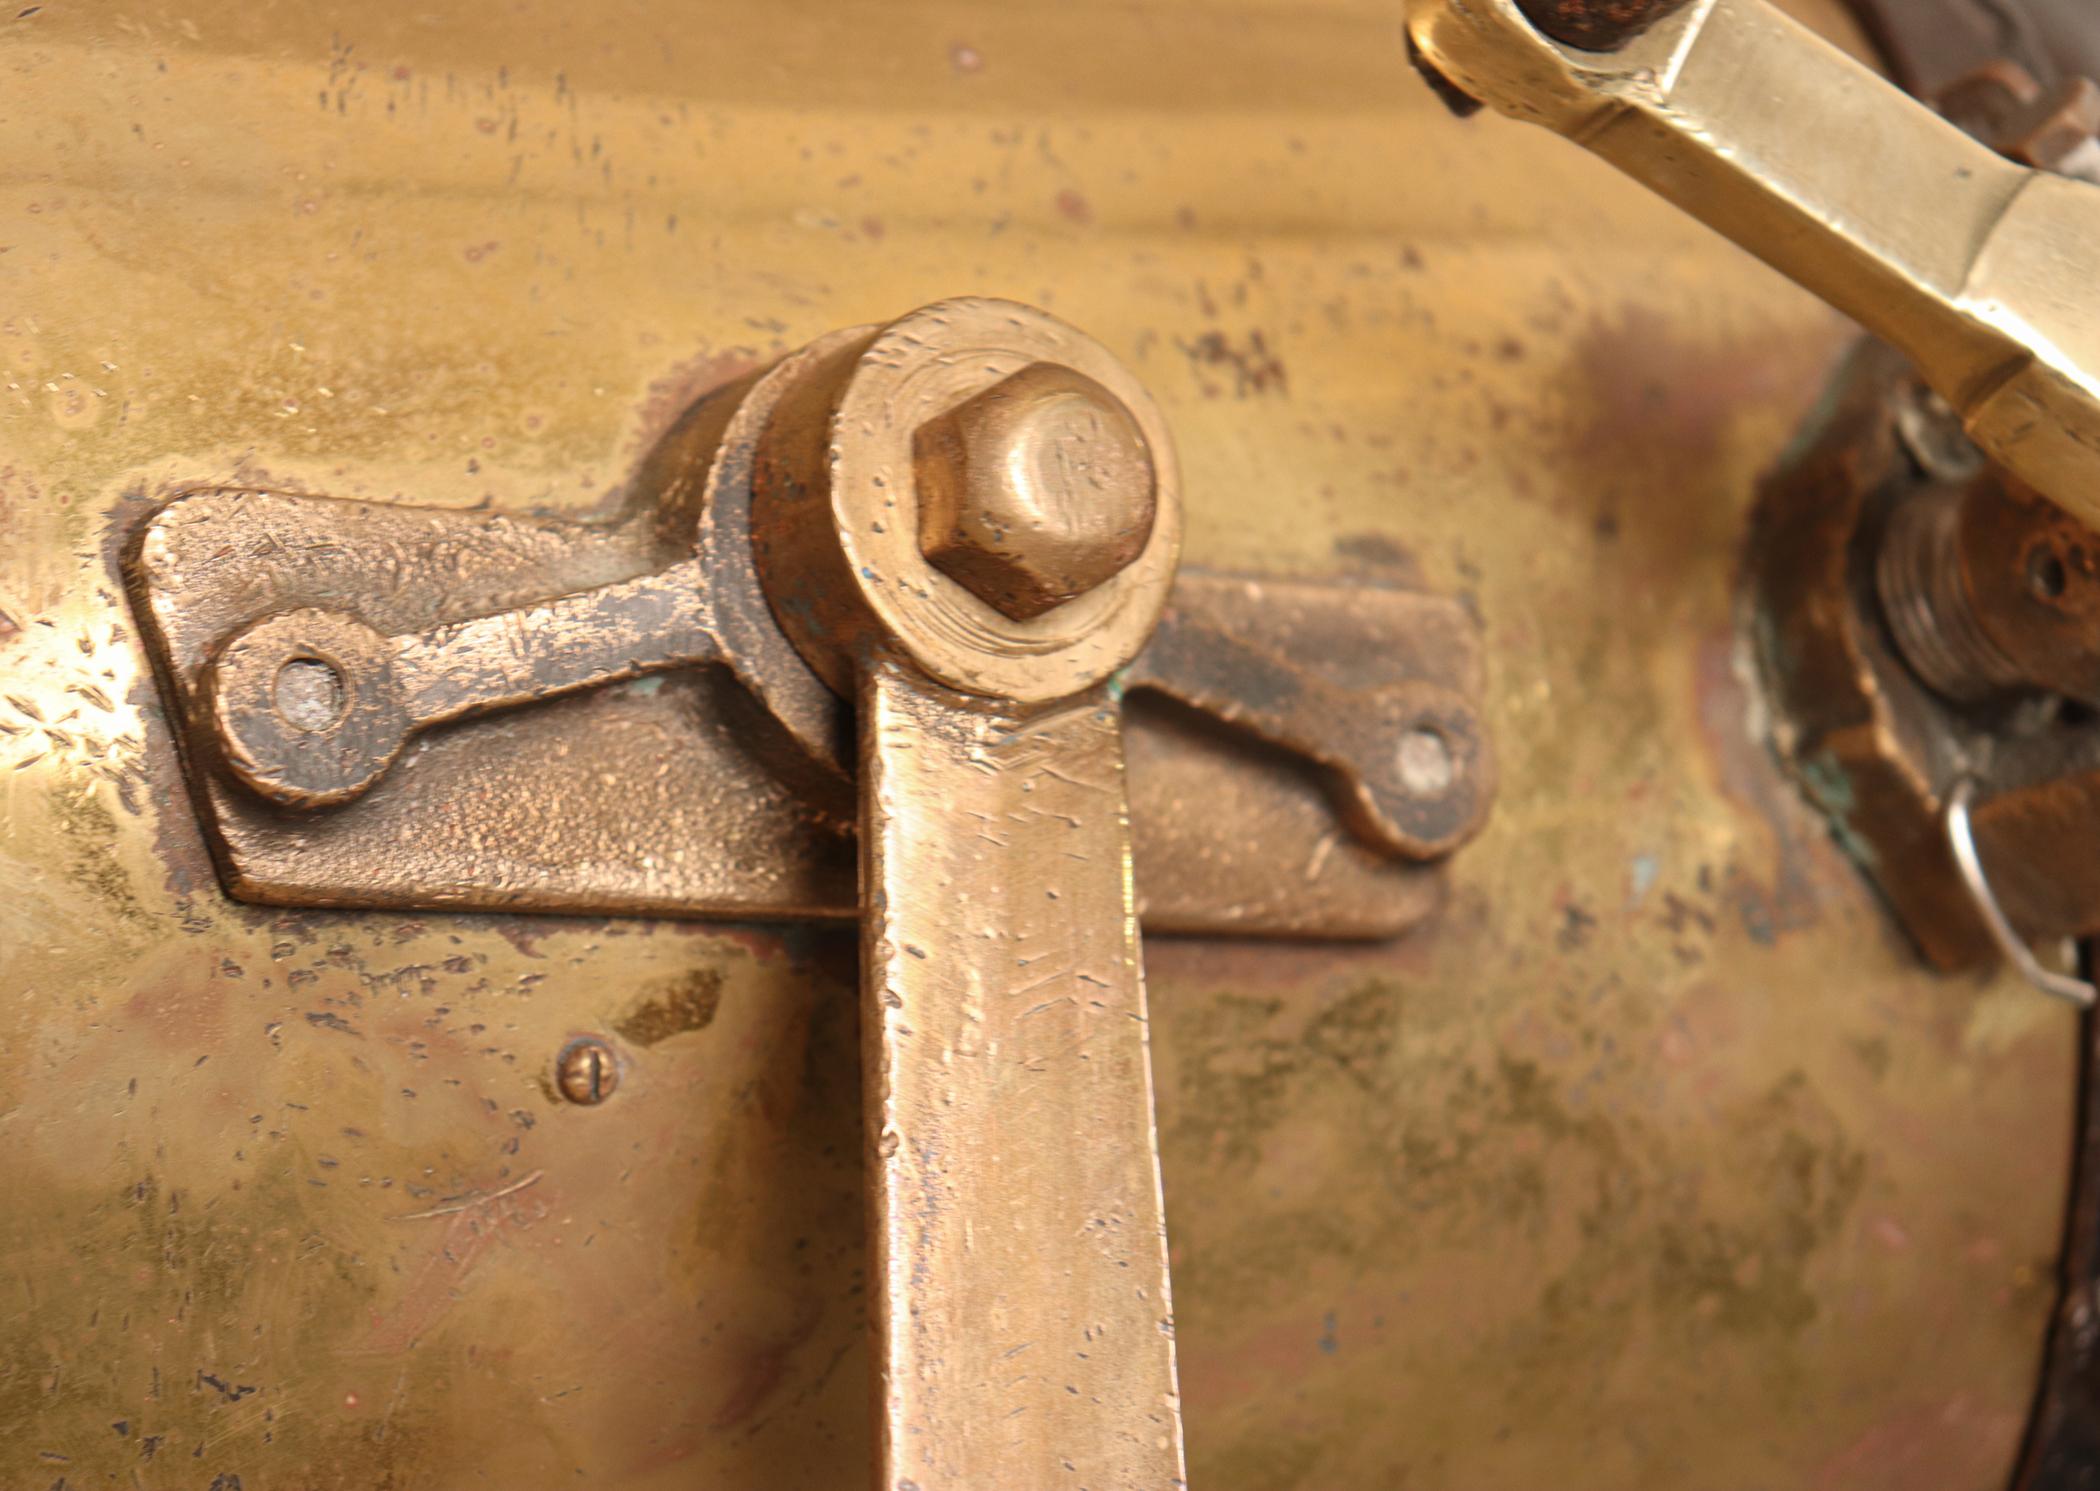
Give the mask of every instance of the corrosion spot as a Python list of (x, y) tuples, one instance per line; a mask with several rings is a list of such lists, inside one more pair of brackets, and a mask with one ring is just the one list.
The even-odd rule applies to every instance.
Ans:
[(724, 978), (718, 969), (698, 969), (651, 986), (641, 999), (613, 1027), (618, 1034), (636, 1046), (649, 1047), (678, 1034), (703, 1029), (712, 1023), (718, 1010)]

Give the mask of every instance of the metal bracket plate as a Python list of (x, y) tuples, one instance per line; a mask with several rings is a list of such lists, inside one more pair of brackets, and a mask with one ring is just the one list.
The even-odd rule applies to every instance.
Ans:
[[(289, 905), (653, 914), (741, 919), (852, 918), (856, 911), (850, 794), (818, 773), (766, 710), (722, 667), (686, 668), (448, 725), (418, 736), (379, 786), (341, 807), (289, 811), (245, 789), (192, 730), (204, 671), (221, 639), (258, 618), (303, 607), (348, 607), (385, 634), (417, 632), (660, 571), (673, 556), (652, 514), (596, 524), (219, 488), (191, 493), (162, 508), (141, 534), (128, 567), (134, 598), (183, 739), (191, 783), (229, 890), (241, 899)], [(1361, 779), (1392, 770), (1367, 755), (1400, 750), (1380, 701), (1427, 692), (1477, 702), (1483, 687), (1480, 629), (1462, 603), (1444, 596), (1368, 584), (1228, 577), (1183, 571), (1156, 644), (1130, 671), (1128, 754), (1138, 889), (1150, 931), (1376, 939), (1405, 932), (1438, 904), (1440, 870), (1366, 831), (1331, 767), (1356, 759)], [(1326, 739), (1290, 751), (1234, 727), (1226, 691), (1254, 705), (1289, 709), (1280, 692), (1331, 695)], [(1472, 713), (1449, 738), (1477, 785), (1452, 834), (1474, 832), (1492, 795), (1492, 764)]]

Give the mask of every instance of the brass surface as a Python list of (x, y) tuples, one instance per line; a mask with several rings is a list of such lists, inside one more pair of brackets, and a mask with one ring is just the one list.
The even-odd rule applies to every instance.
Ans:
[[(6, 19), (0, 289), (0, 1194), (0, 1483), (356, 1491), (477, 1486), (836, 1491), (870, 1462), (855, 960), (850, 933), (626, 918), (291, 910), (231, 902), (217, 886), (118, 569), (121, 545), (156, 504), (192, 483), (607, 519), (680, 408), (816, 336), (968, 287), (1038, 303), (1103, 337), (1162, 402), (1181, 448), (1189, 562), (1215, 572), (1398, 581), (1478, 608), (1502, 789), (1434, 924), (1387, 946), (1266, 946), (1147, 935), (1147, 969), (1192, 1485), (1203, 1491), (1997, 1489), (2014, 1463), (2050, 1314), (2078, 1050), (2073, 1018), (2016, 984), (1931, 974), (1768, 754), (1732, 615), (1749, 502), (1854, 333), (1820, 305), (1562, 140), (1494, 117), (1458, 126), (1405, 69), (1389, 3), (1160, 0), (1116, 6), (481, 3), (356, 8), (149, 0)], [(612, 1100), (581, 1108), (550, 1090), (556, 1052), (596, 1031), (628, 1065)], [(618, 724), (685, 685), (544, 705)], [(612, 794), (579, 760), (553, 793)], [(1836, 5), (1804, 0), (1795, 11), (1844, 38)]]
[[(848, 667), (858, 679), (862, 1035), (876, 1401), (874, 1491), (1087, 1486), (1152, 1491), (1187, 1485), (1119, 705), (1107, 683), (1142, 650), (1168, 601), (1182, 532), (1173, 447), (1154, 401), (1105, 348), (1042, 312), (1008, 302), (965, 298), (922, 309), (802, 369), (759, 440), (753, 512), (755, 543), (773, 606), (821, 672)], [(1013, 567), (1040, 576), (1062, 571), (1076, 616), (995, 603), (919, 549), (917, 535), (952, 521), (952, 472), (927, 459), (929, 429), (1038, 464), (1037, 439), (1081, 385), (1031, 372), (1077, 366), (1085, 380), (1084, 440), (1101, 441), (1105, 423), (1142, 431), (1142, 489), (1127, 458), (1070, 457), (1099, 476), (1040, 504), (1074, 511), (1000, 540)], [(1117, 530), (1138, 496), (1154, 509), (1144, 544), (1115, 566), (1070, 562), (1073, 530)], [(1016, 485), (1068, 475), (1014, 473)]]
[(1536, 29), (1516, 0), (1408, 0), (1410, 34), (1426, 61), (1460, 90), (1502, 111), (1565, 133), (1757, 254), (1906, 352), (1987, 453), (2093, 526), (2100, 526), (2100, 313), (2090, 292), (2090, 245), (2100, 237), (2100, 188), (2007, 161), (1761, 0), (1699, 0), (1658, 21), (1607, 56), (1557, 42)]

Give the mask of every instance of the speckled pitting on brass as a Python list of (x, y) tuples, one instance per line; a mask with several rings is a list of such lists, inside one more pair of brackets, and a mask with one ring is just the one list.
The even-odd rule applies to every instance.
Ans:
[[(2014, 987), (1927, 976), (1764, 753), (1735, 663), (1730, 592), (1754, 476), (1780, 452), (1847, 336), (1832, 316), (1560, 141), (1489, 119), (1459, 127), (1404, 69), (1387, 2), (721, 9), (710, 32), (683, 6), (267, 7), (154, 1), (1, 20), (0, 206), (0, 1115), (1, 1483), (425, 1488), (475, 1484), (831, 1491), (868, 1463), (852, 937), (538, 919), (263, 912), (227, 904), (204, 859), (111, 557), (169, 480), (202, 478), (511, 510), (612, 511), (610, 491), (693, 393), (822, 331), (962, 291), (1014, 295), (1091, 329), (1162, 399), (1183, 457), (1190, 561), (1223, 570), (1390, 573), (1471, 595), (1485, 619), (1503, 794), (1433, 930), (1377, 950), (1147, 944), (1192, 1482), (1201, 1491), (1386, 1491), (1395, 1486), (1997, 1488), (2012, 1465), (2049, 1307), (2077, 1055), (2072, 1018)], [(723, 975), (713, 1022), (644, 1047), (617, 1029), (665, 980)], [(565, 1041), (596, 1030), (630, 1063), (615, 1101), (578, 1109), (546, 1086)]]

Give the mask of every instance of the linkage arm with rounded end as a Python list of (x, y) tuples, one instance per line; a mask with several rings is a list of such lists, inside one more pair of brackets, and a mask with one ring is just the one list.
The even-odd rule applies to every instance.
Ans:
[(1406, 0), (1410, 38), (1424, 61), (1456, 88), (1504, 113), (1566, 134), (1770, 263), (1907, 353), (1987, 453), (2093, 527), (2100, 523), (2100, 188), (2007, 162), (1761, 0), (1693, 0), (1677, 9), (1646, 5), (1658, 18), (1608, 51), (1590, 51), (1550, 38), (1526, 15), (1556, 9), (1531, 0)]
[(226, 639), (213, 659), (203, 705), (212, 734), (229, 769), (253, 790), (289, 808), (331, 806), (363, 794), (387, 771), (412, 735), (434, 725), (649, 673), (716, 660), (722, 653), (695, 560), (659, 573), (569, 595), (534, 606), (442, 626), (420, 634), (387, 637), (347, 612), (303, 608), (266, 617)]

